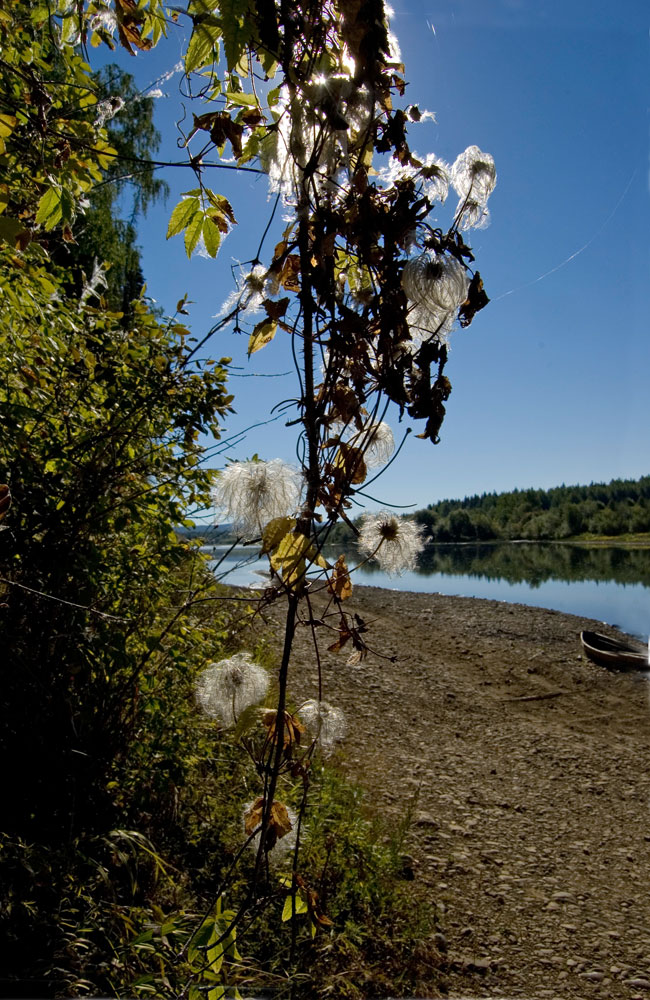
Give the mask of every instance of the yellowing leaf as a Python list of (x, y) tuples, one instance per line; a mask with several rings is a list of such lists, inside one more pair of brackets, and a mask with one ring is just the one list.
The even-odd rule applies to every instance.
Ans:
[(0, 114), (0, 139), (4, 139), (8, 137), (14, 129), (17, 120), (14, 115)]
[(278, 326), (277, 321), (267, 320), (262, 320), (255, 327), (249, 338), (248, 353), (249, 356), (261, 349), (273, 340)]
[(277, 572), (281, 572), (283, 580), (288, 586), (299, 585), (303, 582), (307, 569), (307, 564), (316, 564), (323, 568), (327, 568), (328, 564), (316, 550), (307, 536), (299, 532), (293, 532), (284, 536), (276, 546), (270, 557), (271, 565)]
[(283, 581), (290, 586), (302, 583), (306, 572), (306, 564), (305, 557), (311, 547), (310, 539), (302, 533), (297, 532), (285, 536), (271, 555), (270, 559), (272, 567), (282, 574)]
[(335, 457), (334, 464), (335, 468), (340, 469), (348, 483), (353, 484), (360, 484), (364, 482), (367, 474), (367, 471), (361, 450), (350, 445), (345, 442), (341, 442)]
[(285, 536), (290, 534), (295, 527), (295, 519), (287, 517), (282, 517), (271, 520), (264, 529), (262, 537), (263, 544), (262, 549), (262, 554), (268, 553), (275, 549)]
[[(281, 921), (286, 922), (292, 918), (292, 914), (294, 909), (293, 904), (292, 895), (290, 894), (286, 897), (283, 909)], [(296, 915), (302, 914), (308, 912), (308, 905), (302, 894), (299, 891), (295, 896), (295, 911)]]

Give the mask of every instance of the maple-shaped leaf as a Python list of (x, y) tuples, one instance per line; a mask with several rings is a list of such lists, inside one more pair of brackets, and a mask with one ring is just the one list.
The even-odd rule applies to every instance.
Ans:
[(230, 142), (234, 156), (238, 159), (242, 156), (242, 144), (243, 126), (232, 120), (231, 116), (226, 112), (216, 114), (210, 130), (210, 138), (219, 149), (224, 145), (226, 141)]
[(274, 300), (265, 299), (262, 304), (270, 320), (277, 321), (284, 317), (290, 302), (289, 297), (283, 297), (282, 299)]

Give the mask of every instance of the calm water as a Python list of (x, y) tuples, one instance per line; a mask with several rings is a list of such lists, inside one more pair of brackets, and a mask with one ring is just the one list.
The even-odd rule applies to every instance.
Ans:
[[(415, 571), (393, 579), (374, 566), (364, 566), (352, 577), (355, 582), (389, 589), (486, 598), (549, 608), (595, 619), (618, 627), (645, 640), (650, 630), (650, 550), (613, 548), (590, 549), (549, 543), (538, 545), (522, 544), (438, 546), (427, 552), (424, 564)], [(226, 555), (228, 547), (221, 545), (210, 549), (215, 555), (215, 571), (219, 577), (228, 571), (223, 581), (244, 587), (259, 582), (267, 564), (265, 560), (257, 560), (254, 551), (241, 547)], [(347, 553), (348, 566), (355, 564), (354, 553)]]

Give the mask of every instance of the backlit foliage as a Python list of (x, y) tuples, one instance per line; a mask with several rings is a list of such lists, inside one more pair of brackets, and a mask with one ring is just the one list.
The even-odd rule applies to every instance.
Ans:
[[(409, 102), (399, 48), (383, 0), (244, 0), (191, 0), (187, 8), (167, 8), (156, 0), (61, 0), (54, 6), (20, 3), (0, 16), (2, 39), (0, 136), (6, 172), (1, 191), (0, 237), (8, 286), (0, 316), (12, 354), (4, 370), (8, 428), (5, 433), (16, 467), (0, 503), (16, 553), (11, 584), (54, 604), (51, 616), (38, 604), (45, 628), (39, 663), (58, 664), (52, 683), (64, 740), (57, 753), (78, 752), (90, 760), (56, 802), (51, 823), (61, 831), (79, 794), (96, 797), (98, 815), (127, 801), (111, 781), (109, 761), (124, 753), (101, 720), (107, 710), (135, 758), (142, 752), (141, 698), (161, 726), (180, 669), (205, 713), (195, 720), (220, 745), (223, 727), (235, 727), (242, 791), (252, 789), (230, 858), (202, 913), (159, 921), (160, 946), (133, 924), (132, 946), (151, 945), (152, 969), (131, 987), (158, 996), (219, 999), (260, 980), (240, 952), (243, 932), (276, 918), (290, 933), (276, 948), (271, 986), (293, 996), (320, 988), (304, 977), (313, 937), (335, 933), (321, 893), (330, 879), (332, 844), (312, 872), (301, 867), (301, 845), (310, 843), (309, 801), (316, 760), (345, 737), (344, 714), (324, 700), (319, 635), (352, 666), (369, 656), (368, 625), (351, 609), (353, 571), (342, 555), (332, 565), (321, 551), (329, 533), (365, 492), (372, 477), (398, 455), (390, 420), (413, 419), (421, 437), (437, 444), (451, 385), (446, 373), (448, 340), (457, 324), (465, 328), (488, 300), (463, 232), (485, 223), (496, 174), (492, 158), (472, 145), (449, 166), (432, 153), (422, 157), (411, 149), (409, 131), (432, 115)], [(266, 174), (270, 199), (284, 211), (285, 228), (267, 255), (263, 236), (212, 332), (231, 326), (247, 333), (250, 356), (284, 337), (290, 344), (297, 374), (295, 397), (281, 404), (297, 431), (297, 470), (278, 460), (231, 462), (213, 478), (201, 469), (200, 432), (216, 434), (231, 401), (224, 387), (226, 361), (201, 363), (182, 323), (159, 324), (142, 301), (124, 325), (100, 298), (106, 278), (98, 261), (73, 304), (59, 295), (57, 280), (45, 267), (49, 239), (71, 244), (92, 190), (125, 153), (111, 145), (107, 129), (124, 108), (121, 94), (97, 93), (83, 58), (101, 44), (144, 56), (181, 19), (191, 30), (183, 59), (191, 125), (178, 126), (191, 180), (169, 218), (167, 238), (183, 235), (185, 253), (215, 256), (237, 220), (237, 207), (206, 183), (208, 164)], [(247, 625), (281, 613), (284, 635), (270, 709), (266, 670), (241, 651), (216, 662), (215, 629), (196, 610), (215, 601), (201, 563), (189, 561), (171, 529), (193, 504), (205, 503), (209, 484), (220, 515), (248, 542), (257, 539), (269, 562), (269, 585), (244, 601)], [(414, 567), (422, 542), (417, 524), (383, 511), (365, 518), (359, 532), (360, 552), (395, 574)], [(294, 709), (287, 684), (298, 628), (311, 630), (319, 696)], [(26, 596), (12, 600), (10, 637), (19, 651), (29, 614)], [(438, 222), (451, 186), (460, 198), (444, 229)], [(113, 837), (134, 852), (151, 849), (133, 833)], [(176, 568), (190, 575), (176, 594), (166, 578)], [(179, 621), (190, 613), (192, 626), (172, 643)], [(52, 803), (56, 791), (32, 768)], [(79, 611), (83, 612), (84, 642), (77, 641)], [(184, 660), (184, 644), (196, 644), (196, 655)], [(223, 909), (229, 893), (238, 905)]]

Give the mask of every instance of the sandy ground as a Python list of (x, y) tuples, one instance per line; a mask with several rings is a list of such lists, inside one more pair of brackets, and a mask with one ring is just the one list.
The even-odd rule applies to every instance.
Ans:
[[(351, 724), (342, 755), (345, 767), (365, 786), (375, 806), (400, 818), (411, 807), (414, 821), (406, 848), (412, 856), (414, 873), (439, 907), (445, 968), (441, 989), (451, 996), (553, 998), (650, 998), (650, 684), (643, 675), (610, 673), (583, 658), (578, 636), (581, 627), (615, 632), (591, 621), (552, 611), (491, 601), (358, 587), (349, 604), (370, 627), (367, 642), (395, 662), (371, 655), (357, 667), (346, 664), (347, 654), (323, 653), (324, 699), (343, 708)], [(296, 698), (317, 696), (317, 673), (309, 626), (298, 631), (291, 687)], [(332, 643), (332, 633), (318, 625), (321, 649)]]

